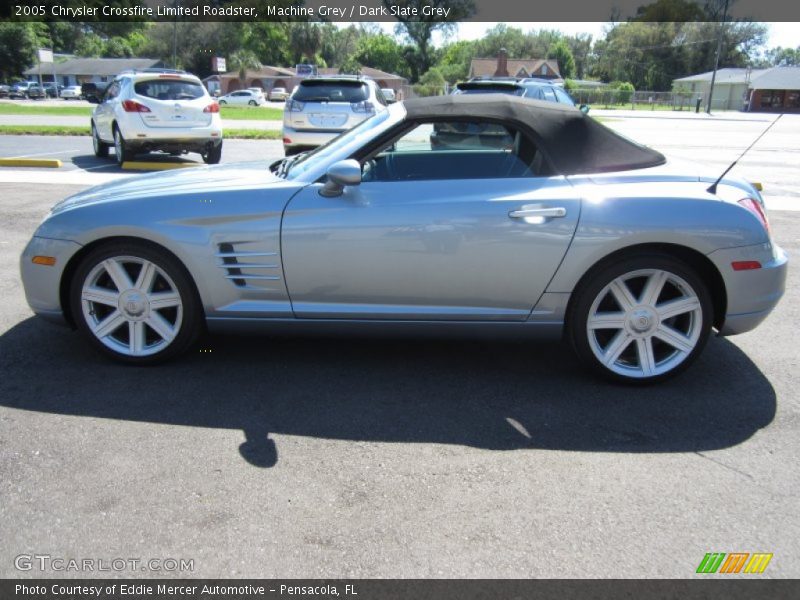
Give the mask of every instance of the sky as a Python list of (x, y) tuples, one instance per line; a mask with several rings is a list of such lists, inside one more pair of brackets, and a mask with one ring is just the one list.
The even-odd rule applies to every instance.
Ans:
[[(579, 33), (592, 33), (594, 40), (601, 36), (606, 23), (600, 22), (514, 22), (506, 24), (525, 30), (556, 29), (568, 35), (573, 35)], [(766, 48), (778, 46), (796, 48), (800, 43), (797, 32), (800, 23), (794, 22), (780, 22), (776, 23), (767, 23), (770, 33)], [(458, 26), (458, 33), (451, 39), (460, 40), (473, 40), (482, 37), (486, 30), (491, 28), (499, 23), (493, 22), (460, 22)], [(386, 33), (393, 33), (395, 23), (378, 23)], [(442, 40), (436, 37), (433, 42), (438, 45)], [(351, 23), (343, 23), (342, 25), (348, 25)]]

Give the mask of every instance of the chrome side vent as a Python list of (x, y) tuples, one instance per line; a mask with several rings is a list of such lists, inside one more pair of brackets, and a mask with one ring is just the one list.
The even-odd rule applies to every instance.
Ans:
[(232, 280), (235, 285), (242, 287), (246, 286), (245, 279), (236, 277), (237, 276), (241, 275), (241, 270), (235, 266), (237, 263), (237, 259), (233, 249), (233, 245), (229, 243), (219, 244), (219, 252), (217, 256), (221, 258), (224, 266), (226, 267), (227, 273), (227, 278)]
[(248, 242), (228, 242), (217, 245), (219, 250), (215, 256), (220, 259), (219, 267), (224, 269), (226, 273), (225, 277), (238, 287), (250, 287), (262, 289), (268, 289), (273, 287), (274, 283), (281, 280), (280, 262), (277, 252), (251, 251), (240, 250), (240, 246), (248, 244)]

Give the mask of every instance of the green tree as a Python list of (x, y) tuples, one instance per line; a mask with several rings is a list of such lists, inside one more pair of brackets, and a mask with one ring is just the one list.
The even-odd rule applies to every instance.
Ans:
[(439, 61), (436, 65), (446, 80), (451, 83), (455, 83), (459, 81), (464, 80), (468, 77), (471, 60), (475, 56), (476, 48), (476, 42), (464, 40), (449, 44), (444, 47)]
[(20, 76), (24, 70), (34, 65), (37, 59), (38, 42), (32, 23), (0, 22), (0, 73), (3, 79), (10, 79)]
[[(475, 7), (474, 0), (382, 0), (384, 5), (388, 8), (408, 9), (417, 8), (417, 16), (410, 15), (397, 17), (399, 22), (395, 31), (416, 46), (417, 51), (413, 53), (405, 53), (407, 57), (413, 59), (415, 64), (409, 65), (412, 73), (412, 78), (417, 77), (422, 73), (427, 72), (436, 61), (436, 52), (432, 42), (432, 34), (437, 31), (445, 35), (453, 31), (455, 27), (454, 21), (467, 19), (475, 13)], [(439, 8), (449, 8), (448, 22), (439, 20), (435, 17), (422, 17), (422, 10), (424, 6)]]
[(579, 79), (584, 79), (591, 68), (594, 57), (592, 53), (593, 41), (592, 35), (580, 33), (566, 38), (573, 56), (575, 64), (575, 76)]
[(75, 45), (74, 51), (76, 55), (84, 57), (101, 57), (105, 50), (105, 42), (99, 35), (90, 32), (83, 35), (79, 38)]
[(227, 58), (226, 65), (229, 70), (238, 72), (238, 75), (241, 88), (246, 88), (247, 71), (261, 69), (261, 64), (257, 57), (252, 51), (246, 50), (238, 50), (232, 54)]
[(397, 73), (403, 70), (402, 66), (402, 47), (391, 37), (382, 33), (377, 35), (370, 35), (362, 36), (358, 41), (356, 50), (354, 54), (354, 59), (361, 64), (367, 66), (375, 68), (391, 73)]
[(770, 50), (766, 53), (767, 59), (772, 66), (796, 66), (800, 65), (800, 47), (799, 45), (796, 49), (777, 47)]
[(339, 68), (339, 74), (351, 74), (356, 75), (360, 74), (362, 65), (359, 62), (354, 55), (342, 62)]
[(113, 58), (119, 58), (132, 57), (134, 54), (126, 38), (115, 36), (106, 41), (102, 56), (104, 57)]
[(552, 45), (548, 51), (547, 57), (556, 59), (561, 77), (564, 78), (572, 77), (575, 73), (575, 61), (569, 46), (565, 39), (560, 39)]

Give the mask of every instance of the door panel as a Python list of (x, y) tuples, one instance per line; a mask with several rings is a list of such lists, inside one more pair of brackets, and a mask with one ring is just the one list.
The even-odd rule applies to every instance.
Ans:
[[(365, 181), (359, 186), (348, 187), (342, 196), (329, 199), (318, 194), (322, 184), (309, 185), (293, 198), (286, 209), (282, 229), (282, 248), (286, 281), (296, 317), (314, 318), (494, 320), (525, 321), (556, 270), (572, 238), (579, 217), (580, 201), (570, 184), (560, 177), (534, 178), (437, 180), (431, 181)], [(525, 209), (564, 209), (542, 215), (509, 216), (510, 212)]]

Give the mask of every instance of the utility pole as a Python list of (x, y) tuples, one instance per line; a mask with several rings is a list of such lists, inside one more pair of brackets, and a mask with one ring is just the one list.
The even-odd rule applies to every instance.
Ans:
[(711, 115), (711, 110), (713, 94), (715, 83), (716, 75), (718, 68), (723, 38), (724, 27), (727, 15), (727, 11), (729, 0), (725, 0), (722, 20), (720, 24), (715, 59), (715, 63), (710, 86), (706, 112)]
[(177, 8), (179, 5), (179, 0), (174, 0), (174, 5), (176, 12), (175, 20), (173, 24), (173, 54), (172, 58), (173, 68), (177, 71)]

